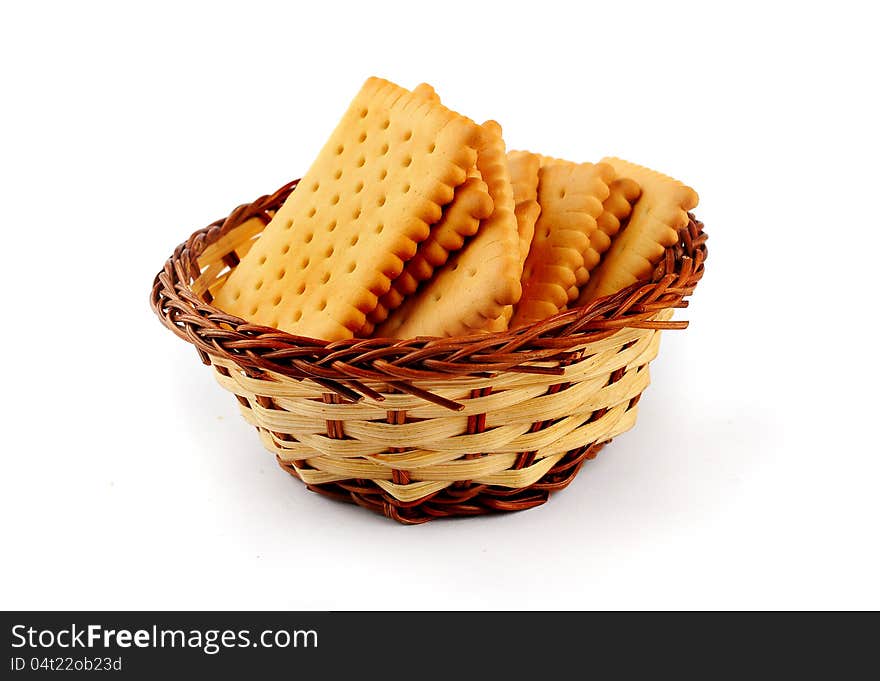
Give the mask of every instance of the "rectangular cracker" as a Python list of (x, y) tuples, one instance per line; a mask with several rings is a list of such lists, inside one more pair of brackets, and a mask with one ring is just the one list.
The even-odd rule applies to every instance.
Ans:
[(431, 278), (435, 269), (446, 263), (450, 254), (462, 248), (466, 238), (475, 235), (482, 221), (492, 215), (493, 203), (486, 186), (476, 166), (468, 174), (468, 179), (456, 188), (453, 201), (444, 208), (442, 217), (431, 229), (429, 237), (419, 244), (415, 256), (406, 263), (401, 274), (392, 281), (389, 291), (379, 299), (377, 306), (368, 316), (369, 322), (359, 334), (366, 336), (372, 333), (371, 326), (384, 322), (391, 311), (400, 306), (405, 298), (415, 292), (420, 283)]
[[(620, 230), (621, 225), (630, 215), (632, 207), (640, 196), (641, 190), (637, 182), (630, 178), (616, 177), (609, 186), (609, 196), (603, 203), (603, 210), (597, 221), (597, 229), (590, 235), (590, 250), (601, 258), (610, 247), (612, 240)], [(576, 280), (575, 286), (569, 289), (569, 301), (574, 301), (579, 297), (580, 289), (589, 281), (590, 273), (599, 265), (599, 260), (593, 261), (588, 260), (585, 253), (585, 264), (575, 272)]]
[(477, 157), (477, 165), (488, 188), (494, 205), (492, 215), (482, 222), (476, 235), (427, 281), (379, 326), (374, 336), (404, 338), (404, 337), (465, 335), (485, 332), (495, 325), (506, 307), (518, 301), (521, 293), (520, 276), (519, 241), (512, 188), (506, 162), (505, 150), (500, 126), (492, 120), (482, 125), (483, 136)]
[(218, 307), (250, 321), (303, 336), (331, 340), (350, 338), (402, 270), (405, 261), (414, 255), (418, 243), (428, 237), (430, 226), (441, 218), (442, 206), (452, 200), (455, 188), (466, 180), (467, 171), (474, 163), (481, 129), (473, 121), (382, 79), (370, 78), (359, 92), (310, 169), (233, 272), (214, 301)]
[(601, 215), (603, 202), (609, 195), (608, 183), (613, 179), (613, 170), (606, 164), (576, 163), (547, 159), (539, 169), (538, 201), (542, 209), (535, 227), (535, 233), (523, 272), (523, 295), (514, 312), (510, 327), (516, 328), (536, 322), (560, 312), (568, 303), (568, 291), (576, 282), (575, 272), (585, 264), (585, 254), (590, 254), (590, 236), (597, 228), (596, 220)]
[[(380, 298), (375, 308), (367, 316), (367, 321), (356, 334), (363, 337), (371, 336), (376, 326), (386, 320), (390, 312), (400, 306), (405, 298), (414, 293), (420, 283), (430, 278), (436, 268), (444, 264), (451, 253), (461, 248), (466, 238), (475, 235), (481, 220), (491, 216), (493, 205), (486, 186), (475, 164), (468, 172), (468, 179), (455, 189), (453, 200), (444, 207), (441, 219), (431, 227), (429, 237), (418, 245), (416, 253), (405, 265), (400, 275), (392, 281), (389, 291)], [(439, 103), (441, 99), (432, 86), (422, 82), (413, 91), (414, 95)]]
[(698, 195), (693, 189), (672, 178), (644, 167), (611, 157), (602, 160), (614, 168), (618, 176), (633, 179), (641, 187), (641, 196), (635, 204), (626, 226), (614, 239), (603, 261), (582, 291), (577, 301), (579, 305), (586, 305), (598, 298), (610, 295), (638, 281), (650, 278), (656, 265), (662, 258), (666, 248), (675, 244), (678, 239), (678, 231), (687, 226), (689, 220), (687, 212), (698, 205)]

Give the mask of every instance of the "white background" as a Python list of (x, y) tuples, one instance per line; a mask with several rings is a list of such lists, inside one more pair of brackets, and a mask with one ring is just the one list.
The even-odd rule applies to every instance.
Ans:
[[(4, 3), (0, 16), (2, 259), (2, 436), (0, 602), (1, 608), (254, 608), (258, 609), (429, 608), (879, 608), (877, 385), (878, 132), (876, 24), (860, 3), (759, 3), (719, 11), (713, 3), (499, 3), (383, 3), (143, 3)], [(149, 284), (175, 245), (197, 228), (304, 172), (363, 80), (374, 73), (409, 87), (429, 80), (449, 105), (478, 120), (497, 118), (510, 146), (587, 161), (612, 153), (662, 170), (695, 186), (710, 239), (707, 273), (683, 317), (692, 321), (687, 332), (666, 332), (636, 429), (616, 440), (549, 504), (529, 512), (411, 527), (309, 493), (275, 464), (191, 348), (162, 327), (148, 307)]]

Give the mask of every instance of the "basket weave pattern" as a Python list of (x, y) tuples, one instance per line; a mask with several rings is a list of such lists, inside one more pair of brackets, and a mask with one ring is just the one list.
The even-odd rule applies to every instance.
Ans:
[(649, 381), (648, 363), (657, 355), (661, 330), (685, 328), (687, 322), (671, 321), (673, 309), (683, 307), (702, 275), (706, 249), (702, 223), (692, 218), (676, 246), (669, 248), (650, 282), (639, 283), (585, 308), (574, 308), (532, 326), (503, 333), (464, 338), (396, 340), (360, 339), (332, 342), (304, 338), (252, 324), (210, 306), (213, 296), (297, 183), (293, 182), (201, 230), (179, 246), (154, 281), (150, 304), (167, 327), (195, 346), (203, 362), (212, 366), (219, 384), (236, 395), (244, 418), (258, 429), (262, 442), (284, 468), (319, 493), (356, 503), (407, 524), (439, 517), (525, 509), (544, 503), (550, 492), (567, 486), (586, 460), (594, 458), (605, 442), (634, 426), (639, 398)]

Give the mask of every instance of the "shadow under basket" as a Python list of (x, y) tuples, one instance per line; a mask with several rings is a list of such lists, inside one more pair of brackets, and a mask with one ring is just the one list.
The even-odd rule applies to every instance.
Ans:
[(496, 334), (453, 338), (315, 340), (252, 324), (211, 306), (212, 297), (256, 240), (267, 222), (296, 186), (296, 180), (200, 230), (177, 248), (153, 282), (150, 304), (168, 329), (195, 346), (203, 363), (211, 366), (220, 385), (235, 394), (244, 418), (256, 428), (265, 447), (275, 455), (280, 466), (319, 494), (360, 505), (404, 523), (419, 523), (436, 518), (528, 509), (546, 502), (551, 492), (567, 487), (585, 461), (593, 458), (606, 443), (635, 424), (639, 396), (649, 383), (648, 363), (657, 355), (661, 330), (686, 328), (687, 322), (671, 320), (674, 308), (683, 308), (703, 273), (707, 253), (703, 225), (693, 217), (657, 267), (652, 278), (584, 307), (573, 308), (531, 326)]

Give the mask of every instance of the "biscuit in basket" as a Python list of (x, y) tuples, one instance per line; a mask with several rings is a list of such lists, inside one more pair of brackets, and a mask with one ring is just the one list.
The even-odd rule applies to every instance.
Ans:
[(455, 187), (463, 183), (475, 161), (480, 129), (474, 122), (434, 102), (376, 77), (365, 83), (309, 170), (214, 299), (218, 307), (255, 323), (275, 327), (297, 335), (330, 340), (349, 338), (364, 325), (365, 318), (415, 251), (418, 243), (429, 237), (430, 225), (440, 220), (443, 206), (453, 199)]
[(615, 158), (602, 159), (614, 168), (618, 176), (632, 179), (641, 187), (641, 195), (634, 205), (627, 225), (614, 239), (604, 259), (580, 294), (577, 304), (586, 305), (598, 298), (612, 294), (638, 281), (650, 278), (656, 265), (663, 256), (666, 248), (675, 244), (678, 239), (678, 230), (685, 228), (689, 221), (687, 213), (698, 205), (698, 195), (693, 189), (674, 179), (650, 169)]
[(483, 138), (477, 155), (477, 165), (493, 200), (493, 214), (482, 222), (476, 235), (427, 281), (379, 326), (374, 335), (381, 337), (448, 336), (481, 333), (496, 328), (506, 306), (513, 304), (519, 299), (521, 291), (520, 278), (519, 242), (513, 194), (500, 126), (492, 120), (483, 124)]
[(421, 282), (430, 279), (435, 269), (446, 263), (451, 253), (461, 248), (466, 238), (475, 235), (482, 220), (488, 218), (493, 211), (493, 202), (478, 170), (475, 166), (468, 174), (468, 179), (456, 188), (453, 201), (444, 208), (442, 217), (431, 229), (429, 237), (419, 244), (415, 256), (406, 263), (401, 274), (392, 281), (389, 291), (380, 298), (375, 310), (368, 315), (369, 322), (359, 334), (365, 336), (371, 333), (370, 326), (383, 322), (391, 311), (400, 306), (405, 298), (414, 293)]
[[(640, 195), (641, 190), (637, 182), (629, 178), (616, 177), (609, 186), (609, 196), (603, 203), (603, 210), (597, 221), (597, 228), (590, 236), (590, 250), (601, 257), (609, 248), (613, 239), (619, 231), (621, 225), (629, 216), (633, 206)], [(598, 263), (591, 264), (585, 261), (585, 265), (576, 271), (576, 285), (569, 290), (569, 300), (574, 302), (579, 296), (580, 290), (589, 280), (590, 273)]]
[(541, 207), (530, 251), (523, 272), (523, 295), (514, 312), (510, 327), (517, 328), (544, 319), (561, 311), (569, 301), (569, 289), (576, 284), (575, 272), (585, 264), (585, 254), (590, 253), (590, 234), (597, 229), (596, 222), (602, 211), (602, 204), (609, 194), (608, 184), (613, 178), (613, 170), (606, 164), (576, 163), (548, 159), (539, 170), (538, 201)]
[[(432, 228), (429, 237), (418, 245), (415, 256), (406, 263), (400, 275), (392, 281), (388, 292), (380, 297), (375, 309), (367, 315), (367, 321), (356, 334), (363, 337), (371, 336), (376, 326), (386, 320), (389, 313), (401, 305), (406, 296), (413, 294), (421, 282), (431, 278), (435, 268), (447, 262), (450, 252), (460, 249), (466, 238), (476, 233), (481, 220), (490, 216), (492, 211), (492, 200), (475, 164), (468, 172), (468, 179), (455, 189), (453, 200), (443, 208), (443, 217)], [(413, 90), (414, 95), (440, 103), (440, 98), (432, 86), (423, 82)]]
[(520, 255), (523, 265), (529, 252), (535, 229), (535, 223), (541, 210), (537, 200), (538, 174), (541, 163), (541, 157), (526, 151), (510, 151), (507, 156), (507, 160), (513, 188), (520, 243)]

